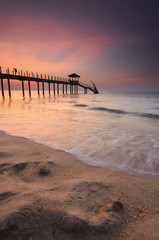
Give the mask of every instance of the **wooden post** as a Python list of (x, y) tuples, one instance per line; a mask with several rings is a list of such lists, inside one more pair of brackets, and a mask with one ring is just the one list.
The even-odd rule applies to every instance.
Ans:
[(10, 79), (8, 79), (8, 85), (9, 97), (11, 97), (11, 92), (10, 83)]
[(42, 85), (43, 95), (44, 97), (44, 82), (42, 82)]
[(84, 94), (87, 94), (87, 88), (84, 88)]
[(66, 85), (66, 95), (67, 93), (67, 83)]
[(22, 79), (22, 89), (23, 97), (25, 97), (24, 85), (24, 81)]
[(59, 94), (59, 84), (57, 82), (57, 94)]
[(50, 94), (50, 83), (48, 83), (48, 84), (49, 96)]
[(39, 97), (40, 93), (39, 86), (39, 82), (37, 82), (38, 95)]
[(30, 81), (28, 81), (28, 85), (29, 93), (29, 97), (31, 97), (31, 90)]
[(64, 93), (64, 83), (63, 85), (63, 95)]
[(3, 79), (1, 77), (1, 86), (2, 96), (4, 99), (4, 92)]
[(53, 83), (53, 84), (54, 96), (55, 94), (55, 83)]

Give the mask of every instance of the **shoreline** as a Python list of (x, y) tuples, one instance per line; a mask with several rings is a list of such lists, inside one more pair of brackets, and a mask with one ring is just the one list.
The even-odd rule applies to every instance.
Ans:
[(35, 142), (23, 137), (17, 137), (8, 135), (4, 132), (0, 130), (0, 180), (1, 184), (0, 197), (0, 238), (5, 240), (20, 239), (33, 239), (38, 240), (42, 239), (51, 240), (54, 238), (59, 239), (106, 239), (117, 239), (121, 240), (126, 239), (150, 239), (157, 240), (159, 236), (158, 224), (159, 218), (159, 185), (157, 176), (137, 175), (127, 173), (122, 171), (90, 166), (87, 165), (72, 155), (60, 150), (54, 150), (42, 144)]
[(39, 142), (33, 139), (23, 136), (15, 135), (11, 133), (9, 133), (4, 130), (0, 130), (0, 132), (2, 132), (7, 135), (10, 136), (17, 138), (23, 138), (36, 144), (42, 145), (47, 147), (53, 150), (53, 151), (62, 152), (63, 152), (75, 158), (79, 161), (80, 161), (86, 165), (91, 167), (98, 168), (106, 169), (111, 171), (115, 171), (123, 173), (130, 175), (142, 177), (147, 177), (154, 178), (152, 177), (159, 178), (159, 173), (144, 172), (140, 170), (136, 170), (132, 168), (128, 167), (130, 168), (125, 169), (121, 167), (114, 165), (106, 165), (108, 166), (102, 165), (102, 166), (94, 164), (94, 165), (89, 164), (83, 160), (82, 161), (82, 157), (78, 156), (78, 154), (75, 154), (67, 151), (63, 149), (59, 149), (51, 146), (51, 145)]

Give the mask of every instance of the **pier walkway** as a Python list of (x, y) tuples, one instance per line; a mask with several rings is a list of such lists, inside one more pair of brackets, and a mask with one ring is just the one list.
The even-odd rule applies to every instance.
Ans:
[(53, 90), (54, 94), (57, 92), (59, 95), (59, 87), (61, 84), (62, 88), (62, 92), (67, 94), (69, 89), (70, 90), (70, 94), (78, 94), (78, 87), (80, 87), (84, 89), (84, 93), (87, 93), (87, 90), (89, 90), (96, 94), (98, 93), (98, 91), (94, 83), (92, 81), (92, 85), (86, 84), (79, 81), (80, 76), (74, 73), (69, 75), (68, 74), (68, 78), (55, 77), (48, 75), (47, 77), (46, 74), (40, 74), (29, 73), (28, 71), (24, 72), (21, 71), (17, 73), (17, 69), (15, 68), (12, 72), (12, 74), (9, 73), (9, 68), (7, 68), (6, 73), (2, 73), (1, 66), (0, 69), (1, 89), (2, 95), (4, 98), (4, 85), (3, 80), (7, 78), (7, 81), (9, 97), (11, 97), (11, 86), (10, 82), (15, 80), (19, 80), (21, 82), (23, 98), (25, 95), (24, 82), (27, 81), (28, 83), (29, 96), (31, 97), (31, 82), (36, 82), (37, 84), (37, 91), (39, 96), (40, 94), (40, 82), (42, 85), (42, 90), (43, 96), (45, 93), (44, 83), (48, 84), (48, 88), (49, 94), (50, 96), (51, 90), (51, 83), (53, 86)]

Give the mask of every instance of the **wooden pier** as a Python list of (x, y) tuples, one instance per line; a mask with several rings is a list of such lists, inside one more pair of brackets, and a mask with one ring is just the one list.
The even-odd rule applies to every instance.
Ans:
[(4, 84), (3, 80), (7, 78), (8, 92), (10, 98), (11, 96), (11, 81), (18, 80), (21, 82), (22, 89), (22, 93), (23, 97), (25, 97), (25, 93), (24, 82), (27, 82), (28, 84), (29, 97), (31, 97), (31, 82), (36, 82), (37, 84), (37, 92), (39, 96), (40, 94), (40, 82), (42, 86), (42, 91), (43, 97), (45, 94), (45, 84), (48, 84), (48, 89), (49, 95), (51, 94), (51, 90), (52, 88), (54, 94), (57, 92), (58, 95), (60, 90), (60, 84), (62, 87), (62, 92), (63, 94), (67, 94), (69, 89), (70, 89), (70, 94), (78, 94), (78, 87), (80, 87), (84, 89), (84, 93), (86, 94), (88, 90), (92, 91), (95, 94), (99, 93), (94, 83), (92, 81), (92, 85), (90, 85), (83, 83), (79, 81), (80, 76), (74, 73), (69, 75), (68, 74), (68, 78), (55, 77), (48, 75), (48, 76), (36, 73), (35, 75), (32, 71), (32, 73), (27, 72), (29, 71), (23, 72), (22, 70), (18, 72), (16, 68), (13, 69), (12, 73), (9, 72), (9, 68), (7, 68), (6, 73), (3, 73), (1, 68), (0, 66), (0, 71), (1, 87), (2, 97), (5, 97), (4, 92)]

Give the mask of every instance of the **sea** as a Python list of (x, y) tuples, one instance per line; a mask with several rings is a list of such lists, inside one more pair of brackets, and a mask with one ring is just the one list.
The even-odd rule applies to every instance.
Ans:
[(22, 97), (22, 92), (13, 90), (11, 99), (8, 96), (8, 91), (5, 92), (5, 100), (0, 95), (0, 129), (11, 135), (24, 137), (51, 147), (53, 149), (64, 151), (76, 156), (82, 161), (89, 165), (121, 170), (134, 174), (151, 175), (159, 176), (159, 92), (116, 91), (102, 91), (98, 94), (94, 94), (90, 92), (84, 95), (83, 91), (78, 94), (50, 94), (45, 93), (45, 97), (37, 95), (37, 91), (32, 91), (32, 96), (30, 99), (27, 92), (25, 98)]

